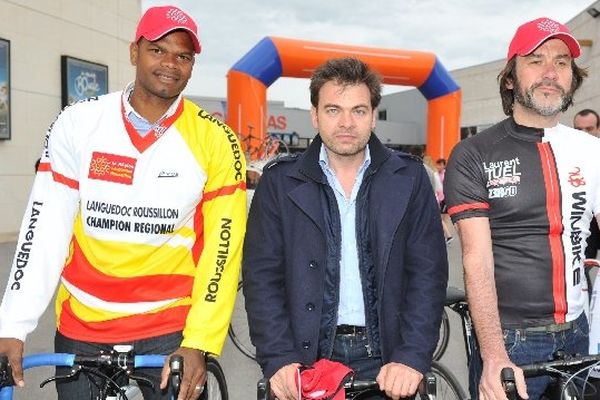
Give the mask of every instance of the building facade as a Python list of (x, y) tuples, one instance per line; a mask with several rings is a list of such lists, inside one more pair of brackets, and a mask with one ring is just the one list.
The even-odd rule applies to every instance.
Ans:
[[(107, 91), (121, 90), (134, 76), (134, 68), (130, 65), (128, 48), (141, 12), (141, 0), (64, 0), (46, 1), (30, 0), (14, 1), (0, 0), (0, 12), (4, 17), (0, 29), (0, 64), (2, 63), (2, 45), (9, 41), (10, 86), (3, 92), (3, 71), (0, 65), (0, 205), (2, 212), (0, 220), (0, 241), (14, 240), (18, 231), (33, 179), (35, 162), (41, 153), (45, 131), (62, 106), (61, 58), (67, 56), (108, 67)], [(464, 135), (473, 134), (505, 118), (501, 105), (496, 77), (505, 63), (504, 59), (449, 72), (462, 89), (462, 104), (461, 127)], [(377, 132), (383, 143), (393, 147), (409, 145), (423, 145), (426, 141), (426, 101), (418, 90), (409, 90), (383, 96), (378, 112)], [(575, 97), (574, 106), (561, 117), (564, 124), (571, 125), (574, 114), (585, 107), (600, 110), (600, 74), (594, 73), (600, 69), (600, 14), (583, 10), (567, 24), (582, 46), (582, 55), (577, 61), (579, 65), (587, 68), (590, 74)], [(267, 127), (270, 133), (275, 134), (295, 150), (306, 146), (316, 133), (312, 126), (308, 110), (289, 108), (281, 101), (271, 101), (268, 105)], [(227, 107), (225, 98), (187, 96), (216, 117), (224, 120)], [(4, 121), (2, 105), (8, 99), (10, 122)], [(587, 7), (600, 10), (600, 0)], [(10, 140), (1, 139), (6, 128), (10, 134)]]
[(0, 140), (0, 211), (0, 240), (13, 240), (16, 236), (32, 184), (35, 162), (41, 154), (45, 134), (49, 125), (61, 109), (61, 56), (67, 56), (108, 67), (108, 91), (118, 90), (134, 78), (134, 70), (129, 61), (129, 45), (134, 35), (141, 10), (141, 0), (58, 0), (48, 1), (30, 0), (10, 1), (0, 0), (0, 13), (3, 17), (0, 26), (0, 45), (9, 42), (9, 103), (10, 117), (8, 126), (11, 140)]

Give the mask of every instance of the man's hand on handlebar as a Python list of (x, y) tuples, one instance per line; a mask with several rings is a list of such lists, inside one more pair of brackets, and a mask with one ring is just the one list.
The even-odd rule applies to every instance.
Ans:
[(12, 369), (12, 375), (16, 386), (21, 387), (25, 386), (23, 375), (22, 363), (24, 344), (21, 340), (13, 338), (0, 338), (0, 354), (4, 354), (8, 357), (8, 361)]
[(505, 368), (511, 368), (514, 372), (514, 378), (517, 392), (521, 399), (528, 399), (527, 390), (523, 371), (507, 358), (505, 359), (495, 359), (484, 362), (482, 376), (479, 387), (480, 399), (483, 400), (506, 400), (507, 398), (501, 380), (501, 371)]
[(423, 374), (403, 364), (391, 362), (382, 367), (376, 379), (381, 390), (385, 392), (388, 396), (395, 400), (411, 396), (415, 394), (418, 388), (419, 384), (423, 378)]
[[(182, 377), (179, 394), (177, 400), (195, 400), (199, 398), (206, 382), (207, 377), (206, 360), (204, 352), (191, 348), (181, 347), (172, 354), (177, 354), (182, 356), (184, 361)], [(164, 366), (162, 371), (160, 388), (165, 389), (168, 385), (170, 370), (169, 364), (170, 356), (166, 357)]]
[(279, 400), (297, 400), (298, 396), (298, 385), (297, 387), (298, 369), (302, 365), (299, 363), (292, 363), (280, 368), (270, 379), (270, 387), (275, 398)]

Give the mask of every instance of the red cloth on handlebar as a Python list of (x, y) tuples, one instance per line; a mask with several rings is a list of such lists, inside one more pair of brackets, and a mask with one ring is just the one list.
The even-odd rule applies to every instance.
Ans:
[(325, 359), (321, 359), (300, 373), (301, 388), (303, 400), (345, 400), (345, 390), (343, 386), (346, 380), (355, 372), (343, 364)]

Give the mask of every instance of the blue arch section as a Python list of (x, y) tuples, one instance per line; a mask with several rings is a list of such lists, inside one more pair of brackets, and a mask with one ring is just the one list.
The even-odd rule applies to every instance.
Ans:
[(269, 37), (265, 37), (259, 42), (234, 65), (232, 69), (249, 75), (259, 80), (267, 87), (268, 87), (282, 76), (282, 65), (280, 57), (276, 47)]
[(436, 57), (434, 66), (428, 78), (418, 89), (428, 101), (459, 90), (460, 88), (445, 68)]

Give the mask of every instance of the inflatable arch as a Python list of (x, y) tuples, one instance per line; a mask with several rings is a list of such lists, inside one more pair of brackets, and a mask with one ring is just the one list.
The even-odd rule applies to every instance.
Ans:
[(227, 76), (227, 124), (235, 130), (244, 140), (245, 145), (251, 148), (260, 146), (266, 134), (267, 98), (266, 89), (280, 77), (288, 77), (309, 78), (315, 68), (331, 57), (354, 56), (367, 63), (382, 75), (384, 83), (389, 84), (417, 87), (428, 101), (427, 120), (427, 153), (433, 158), (447, 158), (453, 146), (458, 142), (460, 133), (459, 124), (461, 100), (460, 88), (433, 53), (375, 48), (307, 41), (273, 37), (265, 37), (230, 69)]

